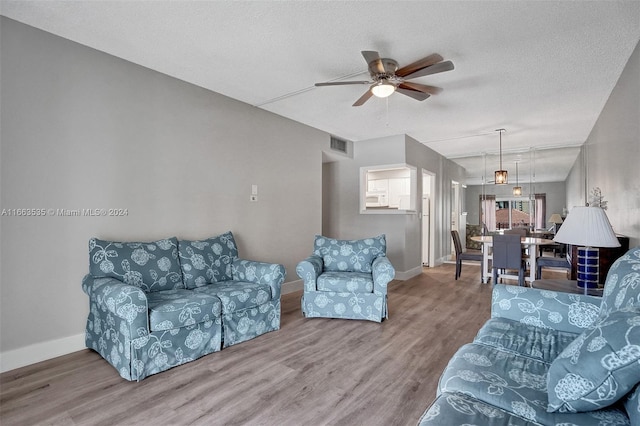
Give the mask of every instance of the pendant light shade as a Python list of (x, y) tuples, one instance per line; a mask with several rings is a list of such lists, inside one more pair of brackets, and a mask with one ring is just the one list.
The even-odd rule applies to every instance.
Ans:
[(389, 96), (394, 93), (396, 87), (392, 84), (388, 82), (381, 81), (370, 88), (372, 92), (376, 97), (384, 98)]
[(523, 187), (519, 186), (518, 177), (518, 162), (516, 162), (516, 186), (513, 187), (513, 195), (517, 197), (520, 197), (522, 194), (522, 188)]
[(495, 184), (499, 185), (503, 185), (508, 183), (508, 172), (502, 169), (502, 133), (506, 129), (496, 129), (500, 134), (500, 148), (499, 152), (500, 162), (500, 170), (495, 170)]

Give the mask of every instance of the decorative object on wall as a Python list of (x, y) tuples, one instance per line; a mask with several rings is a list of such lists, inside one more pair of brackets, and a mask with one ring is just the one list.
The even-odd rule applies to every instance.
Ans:
[(498, 185), (503, 185), (508, 183), (508, 172), (502, 169), (502, 132), (507, 131), (504, 129), (496, 129), (496, 131), (500, 133), (500, 146), (499, 151), (500, 165), (500, 169), (495, 171), (495, 179), (494, 183)]
[(591, 192), (589, 205), (602, 208), (603, 210), (607, 210), (607, 201), (605, 201), (600, 188), (599, 187), (595, 187)]
[(579, 287), (588, 288), (598, 287), (599, 278), (599, 254), (598, 247), (621, 247), (604, 210), (600, 207), (592, 206), (576, 206), (568, 214), (553, 240), (556, 242), (574, 245), (578, 246), (577, 283)]
[(522, 188), (523, 187), (519, 186), (518, 166), (518, 163), (516, 160), (516, 186), (513, 187), (513, 191), (512, 192), (514, 196), (519, 197), (522, 195)]
[(371, 85), (369, 89), (352, 106), (360, 106), (373, 96), (385, 98), (396, 92), (403, 94), (419, 101), (424, 101), (430, 96), (441, 92), (442, 88), (406, 81), (411, 79), (442, 72), (453, 70), (455, 65), (450, 61), (444, 61), (441, 55), (433, 54), (403, 67), (398, 69), (398, 64), (394, 59), (380, 57), (378, 51), (361, 51), (363, 56), (367, 63), (371, 80), (357, 81), (338, 81), (315, 83), (316, 87), (361, 84)]
[(548, 222), (553, 224), (553, 230), (554, 234), (557, 234), (559, 227), (559, 225), (563, 223), (563, 220), (560, 214), (556, 213), (552, 214), (548, 221)]

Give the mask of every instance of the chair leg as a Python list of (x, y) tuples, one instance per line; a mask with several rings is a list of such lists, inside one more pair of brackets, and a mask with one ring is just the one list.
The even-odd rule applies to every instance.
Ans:
[(455, 279), (456, 280), (458, 279), (461, 273), (461, 260), (457, 259), (456, 262)]

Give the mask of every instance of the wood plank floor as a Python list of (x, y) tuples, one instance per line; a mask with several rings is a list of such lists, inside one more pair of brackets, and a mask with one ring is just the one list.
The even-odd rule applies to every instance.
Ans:
[(438, 378), (449, 359), (460, 345), (471, 341), (490, 314), (491, 286), (478, 283), (479, 266), (464, 264), (462, 277), (454, 282), (454, 264), (444, 264), (407, 281), (393, 281), (389, 288), (390, 319), (380, 324), (364, 321), (303, 318), (300, 308), (300, 293), (283, 294), (281, 330), (267, 334), (148, 378), (139, 383), (125, 381), (95, 352), (86, 350), (0, 374), (0, 422), (3, 426), (20, 425), (323, 425), (415, 425), (423, 411), (435, 397)]

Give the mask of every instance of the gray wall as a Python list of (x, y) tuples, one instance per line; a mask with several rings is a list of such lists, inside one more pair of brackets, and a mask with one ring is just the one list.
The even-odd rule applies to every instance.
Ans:
[[(54, 209), (127, 208), (128, 215), (120, 217), (1, 217), (1, 292), (0, 311), (1, 353), (83, 334), (88, 308), (87, 296), (81, 291), (81, 279), (88, 270), (88, 239), (93, 236), (117, 240), (151, 240), (172, 236), (195, 239), (206, 238), (229, 230), (234, 231), (242, 257), (285, 264), (288, 281), (297, 280), (295, 264), (311, 251), (313, 235), (321, 231), (322, 148), (329, 149), (329, 135), (309, 127), (2, 17), (0, 22), (1, 36), (1, 204), (3, 209), (34, 208)], [(251, 184), (259, 184), (259, 202), (250, 202)], [(66, 347), (67, 352), (82, 348)]]
[(568, 178), (567, 205), (572, 207), (589, 201), (589, 194), (595, 186), (600, 188), (605, 199), (608, 203), (607, 215), (615, 231), (630, 238), (630, 247), (640, 246), (640, 179), (638, 179), (638, 169), (640, 159), (640, 43), (635, 49), (590, 134)]
[(405, 163), (417, 167), (418, 185), (415, 204), (420, 207), (422, 190), (422, 169), (435, 173), (436, 193), (430, 195), (437, 200), (434, 212), (435, 224), (434, 234), (436, 263), (449, 256), (451, 243), (449, 214), (451, 206), (451, 179), (464, 183), (464, 169), (415, 140), (405, 135), (354, 142), (354, 159), (325, 164), (324, 169), (324, 180), (323, 233), (328, 236), (339, 238), (359, 238), (385, 233), (387, 237), (388, 247), (388, 256), (401, 277), (412, 274), (421, 267), (421, 221), (418, 214), (359, 214), (359, 183), (361, 167)]
[[(546, 227), (552, 226), (546, 222), (553, 213), (557, 213), (562, 214), (563, 208), (567, 207), (566, 202), (566, 186), (565, 182), (547, 182), (543, 183), (535, 183), (531, 192), (536, 193), (542, 193), (546, 194), (546, 217), (545, 219)], [(483, 189), (481, 185), (475, 185), (467, 187), (466, 198), (466, 205), (468, 210), (467, 223), (472, 224), (479, 224), (479, 199)], [(511, 198), (513, 185), (492, 185), (485, 185), (485, 193), (497, 196)], [(530, 183), (521, 183), (524, 198), (528, 197), (530, 190)]]

